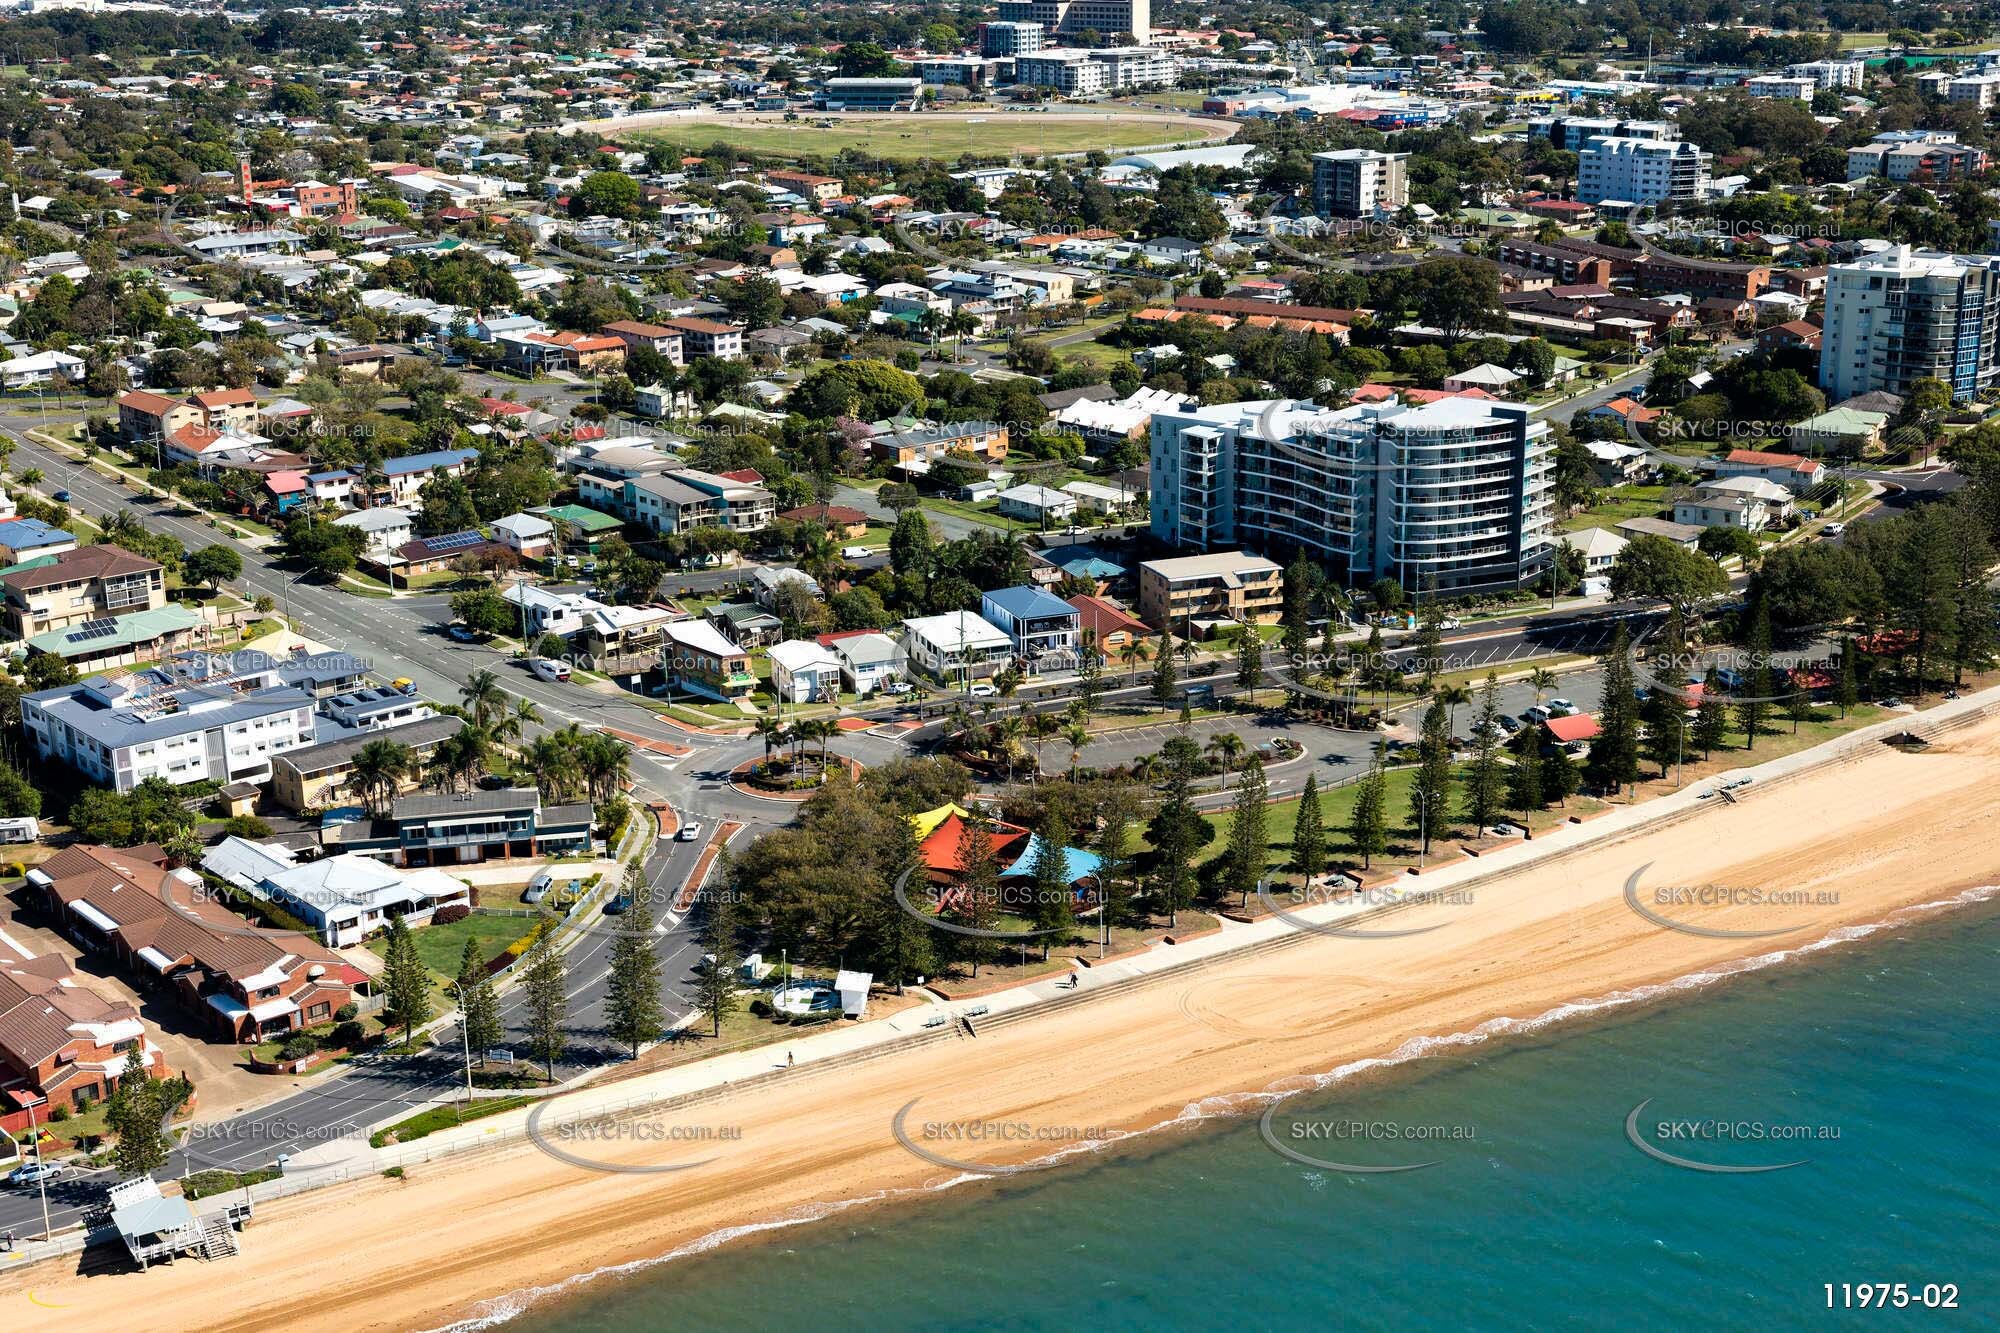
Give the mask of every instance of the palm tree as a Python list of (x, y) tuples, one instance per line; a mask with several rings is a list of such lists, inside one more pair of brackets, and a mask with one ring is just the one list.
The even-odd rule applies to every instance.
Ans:
[(1145, 640), (1133, 637), (1117, 651), (1121, 662), (1128, 670), (1128, 684), (1135, 680), (1138, 665), (1148, 660), (1150, 653)]
[(1533, 669), (1528, 679), (1535, 693), (1535, 702), (1539, 704), (1544, 693), (1556, 685), (1558, 678), (1555, 672), (1545, 667)]
[(1455, 732), (1455, 710), (1458, 705), (1471, 703), (1474, 695), (1468, 686), (1448, 683), (1437, 690), (1435, 696), (1438, 701), (1444, 703), (1448, 711), (1448, 729)]
[(1070, 758), (1069, 779), (1074, 784), (1081, 750), (1089, 743), (1090, 733), (1087, 728), (1079, 723), (1072, 722), (1062, 730), (1063, 737), (1069, 742), (1071, 749)]
[(775, 747), (784, 743), (786, 728), (782, 719), (775, 711), (765, 713), (758, 718), (754, 730), (763, 742), (765, 763), (769, 763)]
[(496, 741), (519, 741), (524, 737), (528, 727), (541, 724), (544, 718), (535, 703), (526, 697), (513, 697), (511, 711), (498, 718), (490, 728), (490, 733)]
[(584, 733), (573, 747), (588, 792), (593, 801), (603, 802), (630, 780), (630, 745), (605, 733)]
[(371, 814), (380, 814), (415, 766), (414, 753), (409, 747), (387, 739), (376, 739), (368, 742), (356, 753), (350, 773), (344, 785), (358, 794)]
[(963, 703), (953, 703), (945, 719), (942, 735), (948, 745), (961, 751), (970, 750), (976, 726)]
[(579, 770), (573, 744), (567, 732), (556, 732), (536, 739), (528, 748), (524, 758), (525, 764), (543, 798), (552, 803), (564, 803), (579, 782)]
[(488, 770), (491, 753), (491, 742), (486, 730), (474, 724), (468, 724), (442, 742), (434, 749), (426, 771), (426, 781), (437, 790), (448, 793), (460, 790), (470, 790)]
[(1221, 732), (1210, 738), (1204, 748), (1220, 763), (1223, 773), (1222, 790), (1227, 791), (1229, 778), (1235, 762), (1245, 751), (1245, 744), (1240, 736), (1232, 732)]
[(1035, 713), (1028, 716), (1027, 723), (1029, 731), (1035, 742), (1034, 751), (1034, 767), (1036, 781), (1042, 780), (1042, 747), (1044, 742), (1062, 731), (1063, 723), (1055, 713)]
[(505, 709), (508, 696), (497, 674), (486, 668), (472, 673), (461, 690), (461, 700), (474, 722), (483, 726)]
[(1020, 752), (1022, 739), (1026, 731), (1026, 726), (1020, 714), (1010, 714), (1001, 718), (994, 726), (994, 748), (1005, 755), (1009, 782), (1013, 781), (1016, 758)]

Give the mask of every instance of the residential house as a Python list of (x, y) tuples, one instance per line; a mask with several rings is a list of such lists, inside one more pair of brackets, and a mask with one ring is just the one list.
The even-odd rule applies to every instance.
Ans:
[(1607, 529), (1592, 527), (1563, 534), (1558, 541), (1578, 554), (1583, 577), (1588, 578), (1607, 576), (1619, 555), (1629, 543), (1626, 539)]
[(723, 360), (736, 360), (743, 356), (743, 331), (732, 326), (701, 318), (687, 317), (666, 320), (664, 326), (682, 335), (685, 353), (688, 358), (701, 357)]
[(27, 883), (67, 936), (90, 951), (107, 954), (144, 986), (162, 985), (224, 1041), (256, 1042), (327, 1022), (354, 997), (365, 975), (305, 934), (253, 926), (212, 899), (193, 869), (168, 870), (166, 853), (153, 845), (119, 849), (79, 844), (65, 848), (27, 873)]
[(1070, 669), (1076, 665), (1081, 620), (1076, 609), (1046, 590), (1030, 584), (989, 591), (982, 595), (981, 614), (986, 621), (1006, 633), (1013, 644), (1017, 661), (1029, 672)]
[(682, 333), (670, 327), (637, 321), (626, 320), (603, 325), (599, 332), (619, 339), (625, 346), (628, 356), (631, 351), (643, 347), (656, 353), (677, 367), (684, 364), (683, 355), (684, 341)]
[(588, 802), (545, 807), (534, 787), (403, 796), (393, 801), (386, 817), (355, 820), (340, 827), (337, 846), (344, 852), (382, 858), (397, 866), (414, 867), (480, 863), (492, 859), (542, 858), (588, 854), (592, 845), (593, 807)]
[(843, 664), (838, 654), (814, 640), (790, 640), (772, 645), (768, 651), (771, 668), (771, 690), (780, 703), (832, 702), (838, 699), (843, 680)]
[(204, 870), (263, 902), (271, 903), (316, 930), (322, 943), (335, 949), (355, 946), (399, 920), (413, 929), (429, 924), (440, 907), (470, 907), (471, 888), (465, 881), (430, 867), (405, 872), (373, 858), (350, 853), (301, 862), (294, 851), (280, 844), (260, 844), (232, 835), (208, 851), (201, 862)]
[(524, 560), (545, 558), (553, 553), (555, 541), (555, 527), (548, 519), (534, 514), (515, 513), (494, 521), (491, 526), (493, 537)]
[(1829, 457), (1860, 458), (1875, 456), (1885, 452), (1885, 433), (1892, 418), (1890, 413), (1863, 410), (1842, 404), (1788, 427), (1789, 440), (1800, 451)]
[(690, 692), (725, 703), (745, 699), (756, 688), (757, 678), (752, 671), (748, 654), (706, 621), (688, 620), (665, 625), (666, 655), (661, 665), (666, 690)]
[(0, 574), (0, 620), (9, 639), (23, 639), (134, 613), (160, 609), (166, 605), (165, 573), (160, 563), (131, 553), (118, 546), (106, 544), (66, 550)]
[(799, 524), (817, 524), (823, 527), (832, 535), (844, 540), (855, 541), (863, 537), (869, 524), (869, 517), (864, 513), (847, 505), (815, 504), (784, 511), (776, 515), (779, 520)]
[(359, 530), (364, 536), (364, 551), (379, 559), (414, 539), (413, 514), (408, 510), (392, 506), (382, 506), (343, 514), (332, 520), (335, 525)]
[(832, 651), (840, 661), (843, 681), (848, 690), (859, 695), (872, 695), (884, 687), (904, 679), (907, 673), (907, 663), (903, 647), (887, 634), (871, 630), (830, 633), (818, 636), (818, 642)]
[(380, 496), (390, 505), (402, 505), (417, 498), (425, 484), (435, 476), (462, 476), (478, 457), (476, 449), (449, 449), (387, 459), (380, 464), (385, 486)]
[(1113, 656), (1132, 642), (1150, 637), (1152, 632), (1144, 623), (1102, 598), (1086, 594), (1079, 594), (1066, 599), (1078, 616), (1079, 642), (1091, 643), (1100, 655)]
[(1036, 484), (1024, 484), (999, 491), (996, 497), (998, 512), (1004, 517), (1036, 524), (1044, 528), (1069, 522), (1075, 517), (1078, 506), (1076, 498), (1064, 492)]
[(0, 568), (59, 556), (77, 551), (78, 547), (74, 534), (34, 519), (12, 518), (0, 522)]
[(413, 790), (422, 782), (421, 767), (444, 739), (455, 734), (463, 725), (462, 719), (448, 715), (436, 715), (382, 730), (340, 732), (306, 747), (290, 750), (273, 758), (271, 796), (283, 808), (300, 814), (334, 805), (356, 803), (361, 795), (351, 787), (355, 758), (363, 747), (376, 740), (384, 740), (408, 747), (417, 763), (399, 785), (402, 791)]
[(965, 610), (913, 618), (904, 622), (904, 646), (911, 662), (940, 680), (961, 684), (971, 679), (989, 677), (1002, 670), (1017, 653), (1010, 635), (981, 617)]
[(1716, 467), (1717, 476), (1724, 477), (1747, 475), (1760, 477), (1784, 487), (1796, 496), (1806, 495), (1820, 483), (1825, 474), (1824, 465), (1813, 459), (1787, 453), (1739, 449), (1730, 451)]

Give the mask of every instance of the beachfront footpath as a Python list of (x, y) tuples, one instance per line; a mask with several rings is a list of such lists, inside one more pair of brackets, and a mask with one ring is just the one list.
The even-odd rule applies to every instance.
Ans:
[[(584, 1085), (523, 1109), (429, 1135), (418, 1142), (370, 1150), (362, 1160), (291, 1171), (282, 1179), (251, 1187), (252, 1198), (275, 1198), (443, 1158), (503, 1149), (532, 1138), (544, 1141), (562, 1124), (632, 1112), (692, 1106), (750, 1086), (796, 1082), (830, 1070), (936, 1042), (976, 1039), (982, 1032), (1257, 952), (1272, 951), (1316, 936), (1304, 926), (1349, 926), (1400, 907), (1375, 901), (1287, 906), (1284, 913), (1121, 958), (1079, 966), (1065, 976), (1046, 978), (972, 999), (918, 1006), (881, 1019), (838, 1025), (802, 1038), (718, 1056), (600, 1086)], [(1702, 781), (1682, 791), (1637, 805), (1617, 807), (1584, 823), (1563, 825), (1517, 845), (1433, 866), (1399, 884), (1404, 894), (1428, 897), (1520, 872), (1695, 816), (1707, 805), (1723, 803), (1720, 785), (1748, 780), (1759, 790), (1873, 753), (1885, 740), (1906, 733), (1930, 740), (2000, 712), (2000, 686), (1919, 713), (1899, 714), (1823, 745)]]

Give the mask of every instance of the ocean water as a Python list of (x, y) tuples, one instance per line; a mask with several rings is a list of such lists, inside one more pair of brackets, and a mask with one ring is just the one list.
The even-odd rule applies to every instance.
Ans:
[[(1436, 1164), (1412, 1171), (1367, 1174), (1298, 1164), (1267, 1145), (1255, 1114), (1201, 1117), (1052, 1170), (939, 1190), (914, 1202), (852, 1211), (491, 1309), (522, 1333), (639, 1333), (665, 1329), (982, 1330), (990, 1329), (1195, 1330), (1238, 1328), (1655, 1330), (1912, 1326), (1995, 1327), (2000, 1300), (2000, 1143), (2000, 902), (1988, 901), (1682, 988), (1679, 995), (1440, 1046), (1384, 1076), (1330, 1079), (1272, 1112), (1271, 1135), (1299, 1152), (1348, 1165)], [(1627, 1116), (1649, 1098), (1637, 1131), (1645, 1142), (1690, 1162), (1740, 1166), (1805, 1164), (1756, 1173), (1699, 1172), (1653, 1158), (1628, 1140)], [(1910, 1309), (1846, 1309), (1842, 1284), (1909, 1283)], [(1292, 1125), (1373, 1126), (1332, 1139)], [(1921, 1309), (1927, 1283), (1938, 1302), (1955, 1286), (1957, 1309)]]

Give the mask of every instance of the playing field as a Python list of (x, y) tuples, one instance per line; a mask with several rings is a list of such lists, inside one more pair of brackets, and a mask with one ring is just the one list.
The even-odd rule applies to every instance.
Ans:
[(670, 119), (630, 131), (607, 130), (634, 142), (659, 142), (697, 153), (719, 143), (737, 150), (783, 157), (830, 156), (850, 148), (888, 159), (933, 158), (951, 160), (968, 153), (981, 157), (1023, 157), (1214, 141), (1228, 138), (1235, 126), (1166, 115), (1092, 114), (995, 110), (989, 113), (931, 113), (827, 116), (809, 114), (789, 124), (778, 114)]

